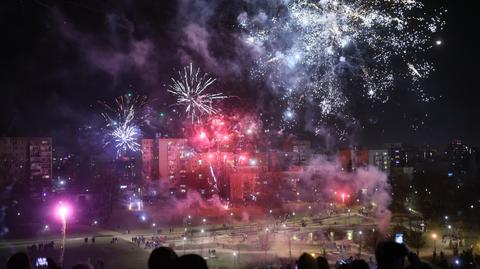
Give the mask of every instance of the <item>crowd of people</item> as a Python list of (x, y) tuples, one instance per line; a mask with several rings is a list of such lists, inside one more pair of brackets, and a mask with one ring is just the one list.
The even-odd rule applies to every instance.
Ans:
[(157, 248), (161, 246), (166, 242), (166, 236), (161, 237), (157, 236), (146, 237), (142, 235), (140, 236), (136, 236), (132, 237), (132, 243), (136, 244), (138, 247), (142, 247), (146, 249), (152, 249)]
[(27, 250), (28, 252), (32, 253), (46, 251), (53, 250), (54, 248), (54, 242), (52, 241), (48, 242), (47, 244), (47, 242), (43, 243), (43, 242), (36, 244), (34, 244), (28, 247)]
[[(303, 253), (295, 263), (288, 263), (277, 266), (269, 265), (265, 266), (253, 265), (248, 268), (265, 269), (271, 269), (275, 268), (284, 269), (327, 269), (331, 268), (340, 269), (428, 269), (432, 268), (447, 269), (479, 269), (480, 267), (471, 250), (465, 251), (455, 257), (449, 262), (443, 252), (440, 253), (439, 259), (434, 259), (431, 263), (426, 261), (420, 260), (418, 256), (412, 252), (403, 244), (388, 241), (379, 243), (375, 250), (375, 262), (371, 257), (368, 261), (358, 258), (351, 257), (348, 259), (338, 260), (335, 265), (330, 265), (324, 256), (315, 257), (311, 254)], [(199, 255), (195, 254), (186, 254), (179, 257), (172, 248), (160, 246), (154, 249), (151, 253), (147, 263), (148, 269), (209, 269), (205, 259)], [(33, 269), (28, 253), (19, 252), (11, 256), (7, 262), (7, 269)], [(72, 267), (72, 269), (90, 269), (97, 268), (97, 263), (93, 266), (89, 264), (79, 264)], [(60, 269), (53, 259), (47, 258), (47, 266), (43, 268)], [(141, 244), (146, 244), (147, 240), (141, 237), (133, 237), (132, 242), (144, 242)]]

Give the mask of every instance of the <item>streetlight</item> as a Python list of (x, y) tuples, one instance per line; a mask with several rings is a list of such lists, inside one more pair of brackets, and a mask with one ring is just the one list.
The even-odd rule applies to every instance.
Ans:
[(359, 245), (359, 257), (361, 257), (362, 245), (362, 236), (363, 232), (361, 231), (358, 232), (360, 238)]
[(233, 257), (233, 267), (235, 268), (236, 267), (237, 257), (238, 253), (235, 251), (232, 253)]
[(347, 225), (350, 225), (350, 215), (351, 209), (347, 209)]
[(437, 235), (438, 234), (434, 233), (432, 235), (434, 246), (434, 253), (436, 253), (436, 241)]
[(185, 254), (185, 247), (186, 237), (185, 236), (181, 239), (183, 239), (183, 254)]
[(203, 250), (204, 236), (205, 230), (203, 229), (201, 229), (201, 238), (202, 236), (201, 243), (201, 255), (203, 258)]

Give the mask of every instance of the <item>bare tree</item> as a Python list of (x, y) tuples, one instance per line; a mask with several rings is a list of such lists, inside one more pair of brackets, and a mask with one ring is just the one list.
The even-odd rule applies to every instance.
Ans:
[(424, 246), (426, 242), (425, 241), (423, 234), (421, 231), (410, 230), (407, 239), (407, 243), (411, 246), (415, 248), (416, 250), (417, 256), (419, 253), (419, 249)]
[(270, 232), (266, 231), (259, 234), (258, 242), (259, 244), (259, 249), (263, 251), (264, 251), (264, 257), (266, 261), (267, 252), (271, 249), (273, 245), (273, 241), (270, 236)]

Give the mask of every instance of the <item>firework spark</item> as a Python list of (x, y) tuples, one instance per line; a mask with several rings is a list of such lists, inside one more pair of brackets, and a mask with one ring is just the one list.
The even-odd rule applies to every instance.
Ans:
[(141, 133), (138, 127), (133, 124), (129, 122), (125, 122), (114, 129), (112, 133), (110, 134), (113, 139), (116, 148), (118, 153), (123, 153), (129, 151), (135, 152), (140, 150), (140, 145), (137, 141), (140, 139)]
[(140, 145), (138, 141), (141, 136), (141, 132), (140, 128), (148, 118), (148, 114), (146, 109), (147, 105), (147, 97), (145, 96), (133, 95), (129, 93), (116, 98), (113, 106), (103, 102), (99, 102), (105, 107), (105, 112), (101, 113), (105, 123), (106, 140), (105, 145), (114, 144), (117, 151), (117, 155), (120, 156), (128, 151), (136, 152), (140, 150)]
[[(352, 83), (361, 87), (355, 87), (355, 93), (373, 101), (388, 102), (389, 92), (393, 87), (396, 80), (410, 81), (410, 89), (417, 91), (421, 100), (428, 101), (432, 99), (420, 88), (420, 82), (434, 70), (434, 65), (423, 57), (435, 44), (442, 44), (435, 41), (434, 36), (445, 24), (442, 18), (445, 11), (438, 11), (435, 15), (429, 16), (422, 2), (415, 0), (363, 0), (359, 1), (345, 0), (294, 0), (277, 2), (264, 7), (261, 2), (255, 2), (255, 12), (243, 12), (237, 17), (239, 25), (243, 30), (242, 37), (244, 44), (250, 48), (256, 59), (256, 65), (251, 74), (266, 79), (275, 91), (281, 93), (289, 111), (293, 113), (301, 106), (308, 105), (315, 108), (320, 123), (327, 118), (338, 116), (343, 117), (348, 114), (347, 107), (353, 93), (348, 91)], [(291, 121), (291, 117), (287, 115), (283, 121)]]
[(194, 69), (191, 63), (182, 70), (178, 73), (179, 77), (178, 79), (171, 78), (172, 82), (168, 91), (176, 96), (177, 105), (185, 107), (185, 112), (192, 121), (199, 121), (201, 116), (206, 114), (210, 115), (219, 112), (213, 105), (214, 101), (228, 98), (221, 93), (208, 93), (208, 90), (216, 80), (216, 79), (209, 77), (208, 74), (202, 74), (200, 68)]

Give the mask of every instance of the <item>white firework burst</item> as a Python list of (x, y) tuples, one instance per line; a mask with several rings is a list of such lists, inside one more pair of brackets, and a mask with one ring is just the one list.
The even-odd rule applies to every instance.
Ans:
[[(241, 13), (238, 17), (238, 24), (243, 29), (242, 40), (251, 50), (256, 59), (256, 67), (252, 70), (252, 75), (266, 78), (275, 91), (283, 94), (282, 99), (286, 100), (288, 108), (298, 106), (299, 101), (317, 108), (320, 123), (325, 117), (344, 115), (352, 95), (360, 95), (373, 101), (386, 102), (389, 98), (389, 93), (397, 80), (410, 81), (410, 89), (418, 92), (421, 100), (426, 101), (431, 100), (419, 85), (435, 68), (426, 56), (427, 52), (436, 44), (440, 44), (435, 37), (445, 24), (443, 17), (445, 10), (436, 11), (429, 15), (421, 0), (292, 0), (290, 1), (248, 1), (246, 9), (253, 11)], [(347, 91), (355, 88), (355, 93)], [(250, 6), (253, 2), (254, 8)]]
[(172, 83), (169, 87), (168, 92), (174, 94), (177, 99), (176, 104), (185, 108), (185, 112), (192, 121), (199, 120), (202, 115), (208, 115), (217, 113), (219, 111), (213, 106), (215, 101), (227, 98), (228, 97), (220, 93), (212, 93), (208, 92), (211, 86), (217, 79), (212, 78), (207, 74), (201, 73), (200, 67), (194, 70), (192, 63), (185, 67), (184, 67), (183, 71), (179, 71), (178, 75), (179, 75), (178, 79), (171, 78)]
[(105, 112), (101, 113), (101, 114), (105, 122), (104, 132), (105, 130), (105, 145), (114, 144), (118, 157), (129, 151), (135, 152), (140, 151), (141, 147), (138, 141), (141, 136), (141, 131), (140, 126), (142, 126), (148, 117), (147, 108), (147, 97), (145, 96), (134, 95), (129, 93), (116, 98), (113, 106), (110, 105), (104, 102), (99, 102), (105, 107)]
[(133, 152), (139, 151), (141, 147), (138, 141), (140, 137), (141, 133), (138, 127), (128, 122), (124, 122), (124, 123), (114, 129), (110, 135), (115, 143), (115, 147), (119, 155), (129, 150)]

